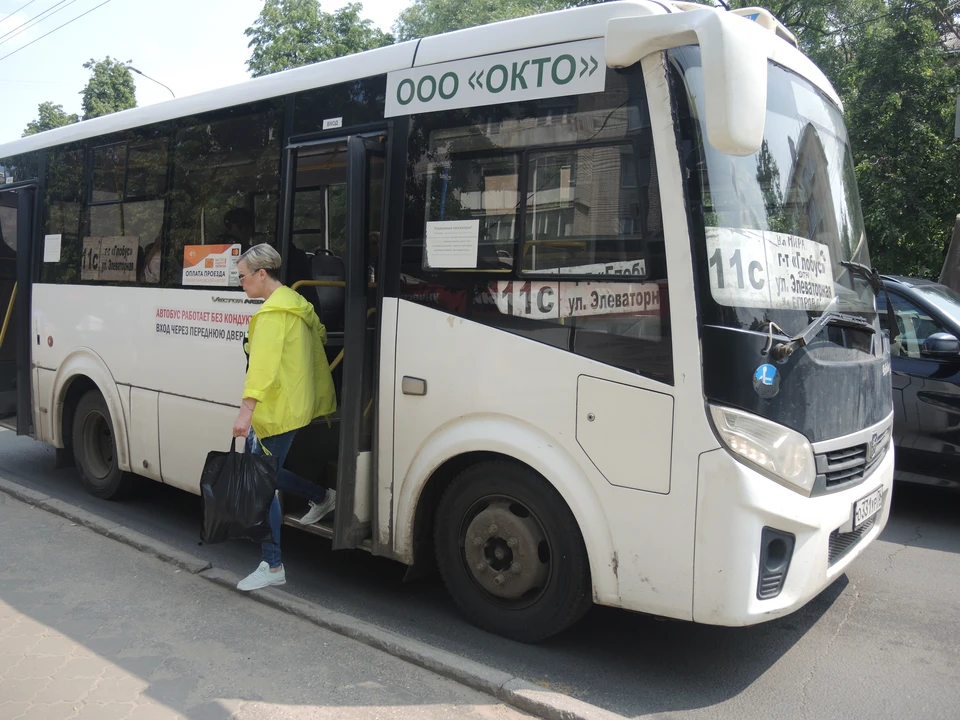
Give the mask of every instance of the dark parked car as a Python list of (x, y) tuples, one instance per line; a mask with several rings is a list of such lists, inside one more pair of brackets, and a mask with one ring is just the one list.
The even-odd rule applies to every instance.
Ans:
[[(945, 286), (929, 280), (884, 275), (884, 284), (892, 304), (901, 335), (891, 346), (897, 480), (960, 488), (960, 338), (960, 294)], [(883, 328), (887, 326), (886, 299), (882, 292), (877, 302)]]

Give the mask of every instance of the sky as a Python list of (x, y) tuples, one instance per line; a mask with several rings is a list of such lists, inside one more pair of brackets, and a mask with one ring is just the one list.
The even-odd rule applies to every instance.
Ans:
[[(245, 64), (250, 55), (244, 30), (253, 24), (263, 6), (263, 0), (106, 0), (48, 0), (0, 0), (0, 144), (19, 138), (28, 123), (37, 117), (37, 106), (46, 100), (62, 105), (68, 113), (80, 113), (80, 94), (90, 75), (81, 65), (92, 58), (99, 60), (108, 56), (130, 64), (168, 87), (179, 97), (238, 83), (250, 77)], [(388, 32), (402, 9), (410, 3), (406, 0), (365, 0), (363, 15)], [(135, 73), (138, 106), (145, 106), (171, 98), (169, 90)], [(330, 13), (346, 4), (348, 0), (323, 0), (321, 9)], [(44, 17), (34, 25), (16, 29), (39, 16)]]

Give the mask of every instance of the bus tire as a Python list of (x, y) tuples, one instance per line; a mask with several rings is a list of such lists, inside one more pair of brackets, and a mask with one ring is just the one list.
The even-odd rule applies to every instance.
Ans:
[(507, 462), (491, 461), (469, 467), (456, 476), (445, 492), (438, 507), (434, 531), (437, 562), (446, 586), (458, 608), (469, 620), (485, 630), (521, 642), (538, 642), (566, 629), (582, 617), (592, 604), (590, 571), (586, 550), (576, 520), (558, 492), (542, 477), (527, 467)]
[(81, 484), (89, 492), (95, 496), (104, 499), (116, 499), (122, 496), (129, 485), (125, 474), (119, 469), (115, 435), (109, 410), (103, 397), (98, 390), (89, 390), (79, 400), (74, 415), (72, 432), (73, 450)]

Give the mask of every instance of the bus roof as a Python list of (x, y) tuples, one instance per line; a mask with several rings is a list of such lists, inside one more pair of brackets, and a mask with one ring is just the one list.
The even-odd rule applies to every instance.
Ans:
[[(708, 8), (684, 2), (671, 3), (654, 0), (618, 0), (612, 2), (536, 15), (460, 30), (406, 42), (251, 79), (241, 83), (79, 122), (0, 145), (0, 158), (123, 131), (129, 129), (304, 91), (399, 70), (509, 51), (556, 44), (605, 36), (608, 21), (615, 18), (637, 17)], [(470, 53), (466, 48), (475, 48), (478, 52)]]

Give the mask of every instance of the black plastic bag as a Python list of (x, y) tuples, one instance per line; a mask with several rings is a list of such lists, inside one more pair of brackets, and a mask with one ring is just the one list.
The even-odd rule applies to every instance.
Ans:
[(273, 536), (269, 524), (269, 510), (275, 494), (278, 465), (276, 456), (237, 452), (235, 439), (228, 452), (212, 451), (208, 453), (202, 474), (200, 484), (203, 507), (203, 520), (201, 538), (204, 543), (217, 543), (232, 539), (246, 539), (260, 543), (270, 541)]

